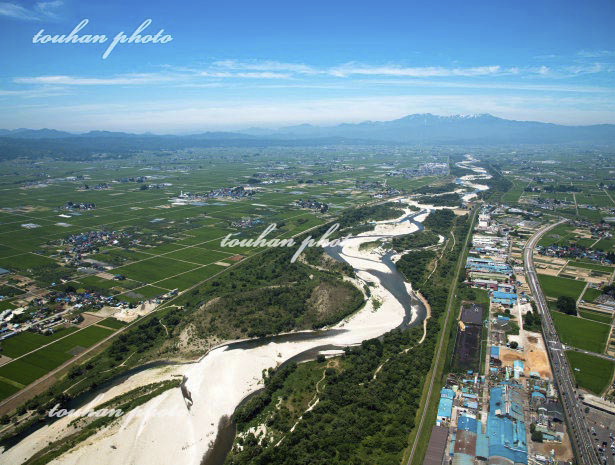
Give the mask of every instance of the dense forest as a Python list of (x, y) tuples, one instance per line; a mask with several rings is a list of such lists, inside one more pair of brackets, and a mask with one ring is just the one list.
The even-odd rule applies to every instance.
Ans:
[(403, 274), (407, 281), (413, 283), (414, 286), (420, 287), (425, 280), (429, 272), (429, 266), (436, 256), (436, 252), (429, 250), (419, 250), (415, 251), (411, 251), (403, 255), (396, 264), (399, 271)]
[(453, 211), (446, 209), (437, 210), (430, 213), (423, 223), (424, 227), (433, 231), (440, 234), (447, 234), (451, 228), (454, 222), (457, 217)]
[(454, 183), (448, 183), (436, 186), (428, 185), (420, 187), (412, 191), (413, 193), (420, 194), (441, 194), (454, 191), (465, 187), (461, 185)]
[(438, 244), (439, 240), (439, 235), (429, 230), (423, 230), (410, 234), (393, 238), (391, 242), (392, 248), (397, 251), (401, 251), (416, 248), (422, 248), (432, 246)]
[(382, 204), (370, 206), (365, 206), (349, 210), (342, 213), (338, 220), (341, 228), (352, 226), (372, 221), (380, 221), (393, 219), (403, 215), (404, 212), (399, 203), (388, 202)]
[(425, 204), (429, 204), (435, 206), (460, 206), (461, 202), (461, 196), (457, 193), (445, 193), (438, 195), (425, 195), (420, 198), (420, 203)]

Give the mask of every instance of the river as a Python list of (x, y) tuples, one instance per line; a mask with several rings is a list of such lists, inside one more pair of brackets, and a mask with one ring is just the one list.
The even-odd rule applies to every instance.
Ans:
[[(228, 420), (242, 401), (262, 388), (262, 375), (265, 370), (293, 361), (313, 359), (320, 353), (332, 354), (340, 353), (342, 349), (382, 335), (395, 328), (422, 324), (427, 315), (426, 309), (397, 270), (391, 253), (383, 253), (377, 249), (366, 251), (359, 250), (361, 243), (412, 233), (422, 229), (422, 223), (433, 207), (424, 206), (418, 213), (407, 209), (404, 215), (395, 220), (374, 223), (374, 230), (354, 237), (342, 246), (327, 249), (327, 253), (336, 259), (345, 261), (353, 267), (357, 276), (355, 283), (360, 288), (369, 283), (372, 296), (380, 300), (381, 305), (375, 309), (371, 298), (362, 309), (332, 327), (318, 331), (305, 331), (228, 344), (214, 349), (196, 363), (182, 365), (176, 370), (186, 377), (185, 387), (191, 393), (192, 403), (186, 401), (180, 389), (169, 390), (123, 417), (111, 427), (102, 430), (53, 462), (59, 464), (97, 465), (101, 463), (122, 464), (158, 464), (179, 463), (183, 465), (199, 465), (204, 462), (208, 465), (216, 465), (222, 463), (232, 444), (235, 429)], [(49, 425), (34, 432), (0, 455), (0, 462), (18, 464), (50, 440)], [(477, 174), (462, 177), (456, 181), (475, 190), (465, 196), (475, 195), (488, 187), (472, 182), (489, 176), (484, 170), (472, 166), (473, 158), (457, 164)]]

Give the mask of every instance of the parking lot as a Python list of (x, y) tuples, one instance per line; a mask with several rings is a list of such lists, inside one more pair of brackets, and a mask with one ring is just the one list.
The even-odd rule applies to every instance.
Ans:
[(602, 447), (603, 451), (598, 451), (599, 455), (605, 460), (602, 464), (615, 465), (615, 416), (590, 407), (586, 407), (590, 409), (586, 416), (587, 423), (590, 429), (593, 428), (591, 436), (597, 449)]

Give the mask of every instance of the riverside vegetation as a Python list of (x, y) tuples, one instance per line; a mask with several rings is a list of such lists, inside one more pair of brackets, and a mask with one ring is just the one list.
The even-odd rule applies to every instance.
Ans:
[(431, 317), (428, 321), (425, 339), (421, 343), (422, 327), (414, 327), (405, 331), (393, 330), (382, 337), (362, 342), (360, 347), (346, 349), (344, 356), (300, 365), (287, 365), (275, 372), (266, 373), (265, 389), (236, 411), (234, 416), (239, 432), (233, 448), (226, 461), (226, 465), (293, 465), (302, 463), (336, 465), (349, 464), (398, 465), (407, 446), (408, 436), (414, 426), (425, 378), (430, 368), (446, 308), (448, 290), (454, 275), (454, 265), (463, 252), (462, 245), (470, 224), (468, 215), (459, 217), (451, 213), (436, 213), (429, 224), (440, 232), (454, 235), (455, 240), (447, 243), (437, 263), (434, 251), (409, 251), (410, 257), (420, 253), (422, 260), (401, 257), (399, 270), (415, 285), (431, 304)]

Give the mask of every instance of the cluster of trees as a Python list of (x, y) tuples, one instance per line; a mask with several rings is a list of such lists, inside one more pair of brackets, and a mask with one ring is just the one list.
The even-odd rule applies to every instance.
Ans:
[(602, 293), (610, 295), (611, 297), (615, 297), (615, 285), (611, 284), (610, 284), (608, 285), (607, 285), (602, 288)]
[(536, 332), (541, 332), (541, 316), (533, 311), (528, 311), (523, 317), (523, 325), (525, 330)]
[(417, 286), (420, 286), (425, 280), (429, 272), (429, 266), (436, 256), (436, 252), (429, 250), (418, 250), (414, 251), (411, 251), (403, 255), (397, 263), (397, 267), (407, 280)]
[(345, 211), (339, 218), (338, 222), (341, 228), (352, 226), (370, 221), (382, 221), (396, 218), (402, 215), (405, 212), (400, 208), (398, 204), (391, 202), (370, 206), (365, 206)]
[[(291, 257), (295, 252), (294, 248), (275, 248), (264, 251), (257, 260), (250, 260), (216, 279), (206, 283), (180, 299), (186, 308), (195, 311), (190, 319), (201, 336), (206, 337), (213, 335), (227, 339), (264, 336), (297, 329), (313, 329), (337, 322), (363, 305), (363, 297), (360, 291), (339, 277), (339, 271), (345, 271), (345, 267), (334, 265), (331, 273), (317, 270), (299, 261), (291, 263)], [(329, 262), (317, 256), (317, 252), (308, 251), (310, 259), (318, 261), (320, 266), (329, 267)], [(196, 311), (202, 307), (204, 311)]]
[(457, 217), (453, 211), (446, 209), (437, 210), (430, 213), (423, 223), (426, 228), (438, 233), (445, 235), (451, 229), (456, 218)]
[(200, 327), (204, 332), (226, 338), (246, 336), (257, 337), (287, 332), (296, 329), (314, 329), (335, 323), (356, 310), (363, 304), (363, 296), (354, 286), (338, 279), (323, 277), (310, 279), (306, 276), (304, 280), (289, 284), (247, 290), (227, 294), (207, 305), (204, 327)]
[(457, 193), (447, 193), (445, 194), (439, 195), (423, 196), (420, 201), (424, 204), (430, 204), (436, 206), (459, 206), (461, 202), (461, 196)]
[(243, 430), (247, 424), (258, 416), (271, 402), (275, 394), (284, 384), (287, 378), (295, 371), (297, 367), (296, 363), (290, 363), (284, 365), (277, 370), (269, 369), (264, 378), (265, 387), (257, 394), (248, 399), (247, 401), (239, 406), (234, 413), (233, 418), (239, 430)]
[[(121, 334), (113, 341), (108, 353), (113, 358), (117, 361), (125, 359), (130, 353), (135, 352), (141, 353), (154, 347), (160, 341), (167, 337), (167, 333), (172, 334), (173, 329), (181, 322), (180, 315), (183, 310), (173, 309), (161, 319), (154, 317)], [(166, 326), (166, 331), (163, 326)]]
[(458, 184), (454, 183), (446, 183), (446, 184), (435, 186), (428, 185), (420, 187), (414, 190), (413, 193), (422, 194), (439, 194), (453, 191), (462, 187)]
[(354, 269), (348, 263), (335, 260), (327, 256), (323, 248), (319, 246), (306, 248), (303, 252), (302, 255), (306, 262), (312, 265), (323, 268), (323, 267), (335, 273), (340, 273), (354, 278), (355, 274)]
[(26, 292), (25, 291), (9, 285), (0, 285), (0, 296), (8, 297), (12, 297), (18, 295), (24, 294)]
[(391, 244), (394, 250), (401, 251), (416, 248), (422, 248), (438, 244), (439, 240), (439, 235), (429, 230), (425, 230), (423, 231), (419, 231), (412, 234), (405, 235), (396, 237), (392, 240)]
[(534, 442), (542, 443), (544, 439), (543, 437), (543, 433), (540, 431), (536, 430), (536, 424), (533, 422), (530, 426), (531, 440)]
[(497, 197), (511, 189), (513, 185), (512, 181), (501, 174), (501, 172), (498, 165), (492, 165), (486, 162), (483, 166), (492, 177), (489, 179), (481, 180), (480, 183), (488, 186), (490, 188), (483, 195), (490, 197)]
[(556, 305), (557, 309), (562, 312), (571, 315), (577, 315), (576, 301), (574, 298), (567, 296), (559, 296), (557, 300)]

